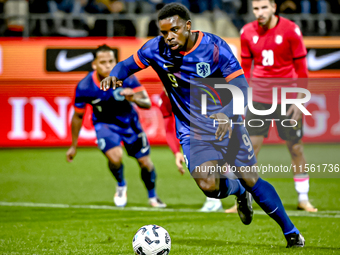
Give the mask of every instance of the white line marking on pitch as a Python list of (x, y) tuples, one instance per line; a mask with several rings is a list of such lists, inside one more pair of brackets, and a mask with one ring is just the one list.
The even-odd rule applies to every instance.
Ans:
[[(31, 207), (54, 208), (68, 208), (89, 209), (112, 210), (140, 211), (144, 211), (167, 212), (186, 212), (203, 213), (198, 210), (192, 209), (182, 209), (162, 208), (140, 207), (128, 207), (122, 208), (113, 206), (105, 205), (80, 205), (58, 204), (43, 203), (21, 202), (4, 202), (0, 201), (0, 206), (21, 207)], [(287, 211), (287, 215), (295, 217), (308, 217), (331, 218), (340, 218), (340, 211), (320, 211), (316, 213), (310, 213), (302, 211)], [(266, 215), (266, 213), (261, 210), (255, 210), (255, 213), (259, 215)], [(217, 212), (209, 212), (212, 213), (223, 213), (223, 211), (219, 211)]]

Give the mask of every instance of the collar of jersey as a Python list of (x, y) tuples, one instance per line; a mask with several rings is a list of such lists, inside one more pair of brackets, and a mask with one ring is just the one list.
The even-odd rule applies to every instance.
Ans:
[(180, 55), (181, 54), (185, 56), (191, 53), (192, 52), (198, 47), (202, 40), (203, 36), (203, 32), (198, 30), (192, 30), (192, 32), (197, 32), (199, 33), (198, 38), (195, 44), (190, 50), (186, 52), (187, 51), (180, 51)]
[(96, 86), (100, 88), (100, 82), (97, 75), (97, 71), (94, 71), (92, 75), (92, 78)]

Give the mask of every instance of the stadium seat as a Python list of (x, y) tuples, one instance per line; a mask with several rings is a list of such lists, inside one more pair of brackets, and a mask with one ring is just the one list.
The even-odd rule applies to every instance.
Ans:
[(225, 16), (219, 16), (214, 19), (214, 25), (215, 29), (214, 33), (219, 36), (222, 37), (238, 37), (239, 35), (239, 33), (237, 29), (229, 17)]
[(9, 31), (18, 32), (23, 32), (25, 25), (26, 22), (25, 17), (27, 17), (29, 13), (29, 8), (28, 1), (24, 0), (19, 0), (15, 1), (7, 1), (4, 6), (4, 13), (9, 17), (7, 20), (7, 26)]
[(148, 33), (148, 29), (149, 23), (151, 20), (151, 19), (150, 15), (138, 15), (136, 19), (135, 25), (136, 29), (136, 36), (142, 38), (143, 38), (147, 37)]
[(192, 29), (195, 30), (200, 30), (204, 32), (213, 33), (214, 31), (213, 23), (212, 22), (209, 18), (202, 15), (192, 15), (191, 20), (192, 18)]

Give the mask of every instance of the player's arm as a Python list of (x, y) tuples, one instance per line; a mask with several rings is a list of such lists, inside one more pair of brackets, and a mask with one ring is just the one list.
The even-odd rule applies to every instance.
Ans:
[(183, 175), (185, 171), (184, 172), (183, 163), (185, 162), (184, 157), (180, 150), (180, 144), (176, 136), (175, 124), (175, 120), (172, 113), (172, 109), (170, 100), (167, 95), (166, 91), (164, 90), (160, 95), (159, 103), (159, 107), (163, 117), (165, 130), (166, 132), (166, 139), (169, 146), (175, 156), (175, 162), (178, 169), (181, 174)]
[(162, 117), (164, 118), (165, 129), (166, 133), (166, 139), (169, 146), (173, 154), (174, 152), (176, 165), (180, 173), (183, 175), (185, 171), (182, 165), (183, 162), (184, 164), (184, 159), (183, 155), (180, 150), (180, 145), (178, 140), (176, 136), (176, 131), (174, 127), (175, 126), (174, 119), (171, 115), (166, 117)]
[(139, 107), (147, 109), (150, 109), (151, 107), (151, 101), (145, 89), (142, 90), (137, 92), (130, 88), (125, 88), (120, 94), (125, 96), (125, 99), (131, 102), (132, 102), (136, 103)]
[[(234, 115), (234, 108), (233, 110), (234, 101), (242, 99), (244, 100), (244, 108), (247, 104), (247, 94), (248, 84), (244, 75), (244, 73), (239, 63), (236, 58), (233, 54), (229, 46), (223, 41), (219, 48), (219, 67), (223, 76), (228, 84), (234, 85), (237, 92), (231, 90), (233, 97), (228, 104), (223, 107), (219, 112), (214, 114), (209, 117), (213, 119), (223, 120), (225, 121), (218, 121), (218, 127), (215, 134), (216, 139), (222, 140), (225, 135), (229, 131), (228, 137), (231, 138), (232, 128), (230, 124), (230, 120)], [(241, 90), (243, 98), (233, 98), (237, 94), (241, 95), (241, 94), (237, 93)]]
[(126, 100), (136, 103), (139, 107), (147, 109), (151, 109), (151, 101), (145, 88), (143, 87), (135, 76), (130, 77), (124, 81), (124, 88), (120, 94), (125, 96)]
[[(233, 96), (233, 97), (227, 105), (222, 108), (219, 112), (210, 116), (211, 119), (226, 120), (224, 121), (219, 121), (219, 124), (215, 134), (216, 138), (217, 139), (222, 140), (225, 135), (229, 130), (229, 136), (227, 137), (231, 138), (232, 130), (232, 128), (230, 124), (231, 123), (230, 119), (235, 116), (234, 115), (233, 109), (234, 102), (241, 99), (242, 98), (236, 98), (235, 100), (234, 96), (237, 94), (234, 91)], [(237, 87), (241, 90), (243, 95), (241, 96), (243, 97), (244, 109), (247, 105), (248, 97), (247, 92), (248, 94), (248, 87), (249, 87), (246, 79), (241, 68), (239, 70), (235, 72), (229, 76), (225, 78), (228, 83)]]
[(107, 77), (101, 81), (100, 85), (100, 89), (105, 91), (109, 89), (111, 86), (114, 90), (117, 86), (118, 87), (122, 86), (122, 81), (124, 80), (131, 75), (143, 69), (137, 65), (132, 55), (129, 58), (125, 60), (120, 62), (111, 70), (110, 75), (111, 76)]
[(243, 30), (242, 28), (240, 37), (241, 41), (241, 65), (243, 69), (244, 73), (244, 74), (247, 79), (251, 77), (251, 69), (253, 60), (253, 56), (251, 52), (251, 50), (249, 46), (248, 41), (245, 34), (244, 35)]
[(77, 151), (76, 150), (78, 142), (79, 133), (81, 129), (83, 121), (83, 117), (85, 113), (85, 109), (81, 109), (75, 108), (75, 111), (72, 117), (71, 124), (71, 128), (72, 142), (71, 146), (68, 150), (66, 154), (66, 158), (68, 162), (72, 162), (74, 157), (75, 157)]
[(245, 58), (241, 57), (241, 65), (243, 69), (245, 77), (249, 79), (251, 76), (251, 71), (252, 63), (253, 59), (251, 58)]
[(169, 146), (172, 152), (176, 155), (176, 153), (180, 152), (180, 145), (178, 140), (176, 136), (176, 131), (174, 127), (174, 118), (171, 116), (166, 116), (168, 117), (163, 117), (165, 127), (166, 135), (166, 139)]
[(100, 84), (100, 89), (106, 91), (111, 87), (114, 89), (119, 86), (122, 86), (122, 81), (133, 74), (139, 71), (148, 67), (149, 65), (149, 58), (153, 55), (149, 47), (154, 43), (154, 39), (150, 40), (136, 53), (125, 60), (118, 63), (111, 71), (110, 76), (102, 80)]
[[(293, 60), (294, 66), (295, 71), (298, 77), (297, 87), (307, 89), (308, 85), (308, 72), (306, 56), (301, 58), (298, 58)], [(294, 104), (293, 104), (288, 108), (286, 116), (290, 116), (291, 114), (291, 119), (297, 121), (301, 119), (302, 117), (302, 113), (300, 109)], [(297, 99), (301, 99), (305, 97), (305, 94), (299, 92), (297, 95)], [(293, 124), (296, 122), (292, 121), (290, 122)]]

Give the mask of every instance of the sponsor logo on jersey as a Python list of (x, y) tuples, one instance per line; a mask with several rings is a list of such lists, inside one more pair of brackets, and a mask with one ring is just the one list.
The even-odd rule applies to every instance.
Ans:
[(112, 91), (114, 97), (116, 101), (123, 101), (125, 100), (125, 96), (121, 95), (120, 92), (124, 89), (121, 87), (118, 88)]
[(163, 68), (170, 68), (175, 67), (173, 65), (169, 64), (163, 64)]
[(210, 75), (211, 74), (210, 65), (208, 63), (204, 62), (200, 62), (196, 64), (196, 71), (198, 75), (204, 78)]
[[(57, 49), (46, 49), (46, 71), (51, 72), (64, 72), (87, 71), (92, 71), (91, 63), (94, 58), (93, 53), (96, 48), (79, 49), (63, 48)], [(116, 59), (118, 54), (117, 49), (113, 49), (114, 53), (115, 53)]]
[(146, 153), (148, 151), (149, 147), (150, 146), (145, 146), (147, 147), (144, 147), (140, 150), (142, 154)]
[(98, 146), (100, 150), (104, 150), (106, 146), (106, 143), (104, 138), (100, 138), (98, 141)]
[(97, 98), (97, 99), (91, 101), (91, 104), (96, 104), (100, 102), (101, 100), (101, 98)]

